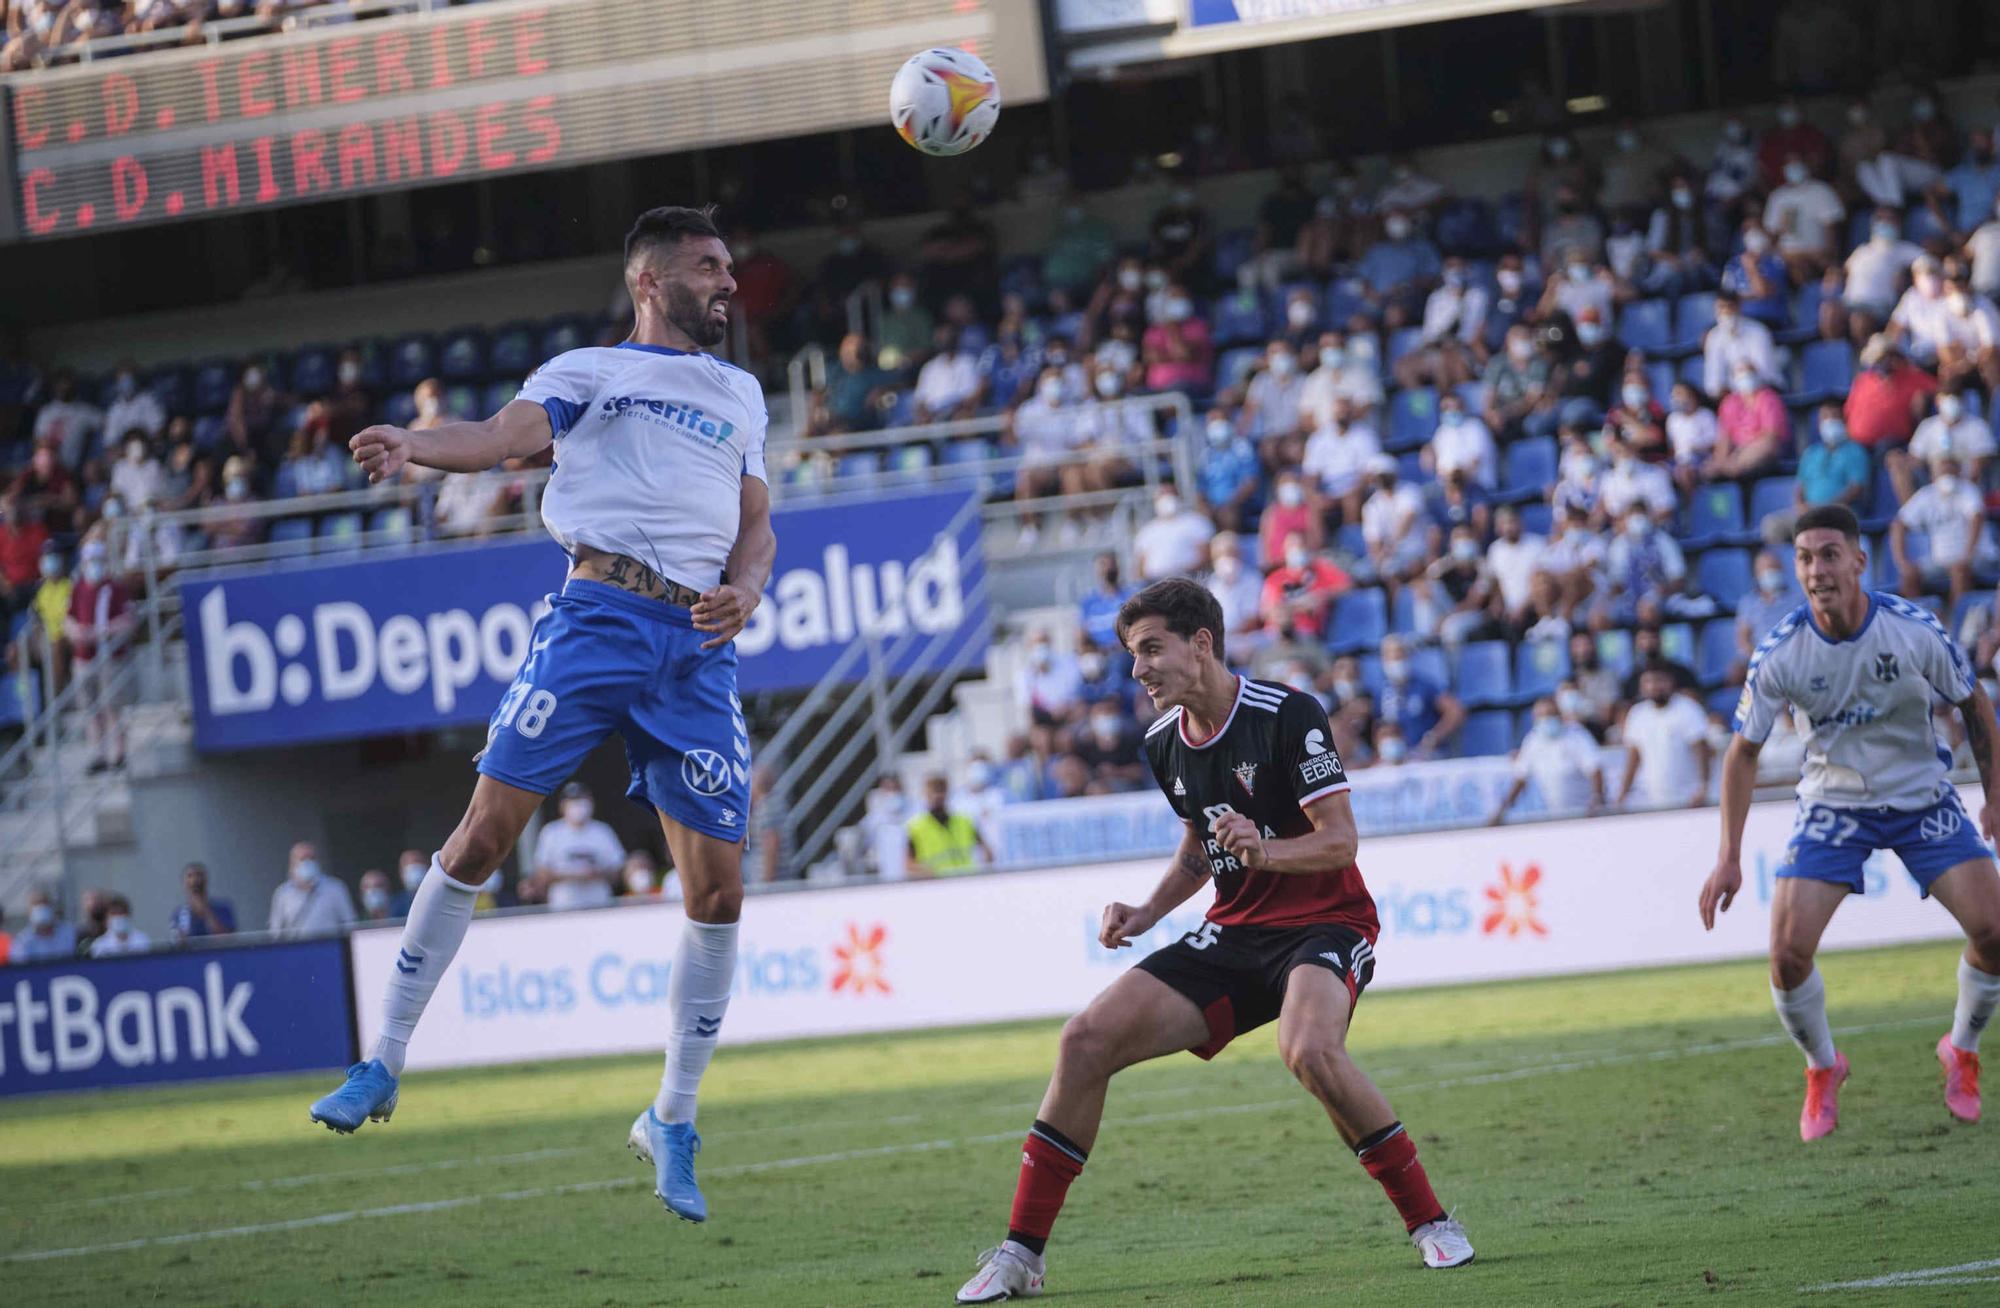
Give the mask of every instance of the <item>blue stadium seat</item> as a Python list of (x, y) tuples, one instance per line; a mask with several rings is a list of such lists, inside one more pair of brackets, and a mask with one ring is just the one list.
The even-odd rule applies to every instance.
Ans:
[(1413, 587), (1403, 586), (1397, 589), (1392, 607), (1390, 628), (1393, 633), (1407, 637), (1416, 636), (1416, 624), (1415, 593)]
[(1254, 343), (1261, 349), (1266, 340), (1264, 303), (1255, 290), (1240, 290), (1218, 298), (1211, 309), (1212, 335), (1217, 346), (1223, 348)]
[(1438, 424), (1437, 397), (1431, 387), (1416, 387), (1398, 391), (1389, 402), (1389, 426), (1384, 448), (1391, 452), (1399, 453), (1420, 448), (1431, 439)]
[(567, 316), (552, 320), (544, 325), (540, 342), (540, 359), (545, 360), (570, 350), (580, 348), (588, 343), (588, 336), (582, 319), (575, 316)]
[(1323, 303), (1323, 320), (1342, 330), (1356, 314), (1370, 315), (1369, 307), (1358, 279), (1336, 277), (1328, 282)]
[(212, 360), (197, 366), (193, 384), (193, 400), (197, 412), (204, 415), (221, 414), (226, 407), (241, 370), (230, 361)]
[(1801, 393), (1788, 397), (1788, 402), (1815, 404), (1827, 399), (1845, 397), (1853, 380), (1855, 359), (1851, 345), (1845, 341), (1815, 340), (1801, 350)]
[(517, 396), (519, 389), (517, 381), (496, 381), (482, 390), (475, 412), (467, 416), (484, 418), (496, 413)]
[(414, 397), (409, 390), (399, 390), (386, 397), (382, 405), (382, 417), (385, 422), (398, 426), (406, 426), (416, 417), (416, 407)]
[(959, 348), (962, 352), (977, 354), (986, 350), (993, 343), (991, 329), (983, 323), (967, 323), (960, 329)]
[(1400, 481), (1420, 485), (1427, 481), (1428, 475), (1423, 468), (1420, 453), (1413, 450), (1405, 452), (1398, 456), (1398, 476)]
[(461, 384), (445, 387), (443, 394), (443, 403), (446, 414), (462, 419), (480, 419), (490, 415), (480, 412), (480, 395), (473, 386)]
[(397, 540), (408, 540), (413, 534), (414, 520), (410, 509), (402, 506), (392, 506), (378, 510), (368, 518), (367, 530), (370, 535), (384, 535)]
[(1357, 559), (1366, 557), (1367, 546), (1363, 529), (1357, 521), (1342, 524), (1335, 534), (1335, 546), (1337, 550)]
[(1773, 513), (1788, 511), (1793, 503), (1794, 479), (1787, 477), (1769, 477), (1760, 480), (1753, 486), (1748, 517), (1748, 527), (1757, 528), (1764, 518)]
[(274, 474), (273, 483), (273, 498), (289, 498), (297, 495), (296, 472), (290, 463), (279, 464)]
[(1628, 348), (1656, 354), (1667, 351), (1671, 338), (1668, 303), (1663, 299), (1646, 299), (1634, 301), (1626, 305), (1620, 314), (1618, 325), (1618, 338)]
[(1980, 594), (1973, 591), (1960, 597), (1952, 612), (1946, 630), (1956, 639), (1962, 630), (1968, 614), (1975, 609), (1986, 611), (1990, 622), (1993, 602), (1991, 594)]
[(493, 375), (522, 380), (543, 361), (536, 357), (536, 332), (532, 324), (516, 322), (504, 325), (494, 336), (488, 355), (488, 365)]
[(168, 414), (182, 414), (191, 410), (192, 374), (188, 367), (168, 366), (155, 371), (146, 381), (145, 388), (154, 394)]
[(1007, 259), (1002, 266), (1000, 276), (1000, 290), (1003, 295), (1018, 294), (1031, 306), (1040, 302), (1043, 290), (1040, 275), (1040, 257), (1033, 254)]
[(1708, 550), (1694, 565), (1694, 575), (1704, 590), (1713, 596), (1722, 607), (1734, 612), (1737, 603), (1757, 580), (1750, 575), (1750, 550)]
[(1549, 504), (1544, 500), (1527, 501), (1519, 506), (1519, 512), (1524, 532), (1548, 537), (1553, 529), (1553, 513)]
[(1513, 699), (1509, 646), (1503, 641), (1481, 641), (1468, 644), (1460, 652), (1456, 692), (1468, 707), (1504, 706)]
[(1504, 755), (1510, 753), (1515, 743), (1513, 715), (1501, 708), (1469, 713), (1460, 731), (1457, 743), (1457, 754), (1461, 757), (1471, 757)]
[(1388, 630), (1388, 609), (1385, 591), (1371, 587), (1350, 591), (1336, 598), (1328, 626), (1328, 649), (1336, 655), (1358, 653), (1377, 648)]
[(1661, 628), (1660, 639), (1660, 651), (1663, 657), (1686, 666), (1692, 666), (1696, 655), (1696, 644), (1693, 629), (1689, 623), (1668, 623)]
[(1626, 629), (1618, 628), (1599, 632), (1596, 640), (1600, 662), (1605, 669), (1621, 680), (1629, 676), (1634, 666), (1635, 657), (1632, 633)]
[(1476, 416), (1483, 414), (1486, 404), (1488, 392), (1485, 383), (1478, 381), (1467, 381), (1454, 387), (1454, 393), (1458, 395), (1467, 413)]
[(193, 438), (197, 449), (206, 452), (214, 450), (222, 444), (226, 436), (226, 426), (223, 418), (210, 415), (197, 418), (193, 424)]
[(918, 442), (898, 447), (890, 453), (887, 463), (889, 470), (901, 473), (913, 473), (932, 467), (937, 460), (930, 444)]
[(310, 518), (287, 518), (275, 521), (271, 526), (268, 536), (269, 541), (274, 544), (307, 541), (313, 537), (313, 526)]
[(1264, 357), (1264, 349), (1260, 346), (1243, 346), (1223, 352), (1218, 360), (1216, 372), (1216, 388), (1221, 391), (1241, 384)]
[(1664, 406), (1670, 402), (1672, 388), (1675, 382), (1674, 366), (1664, 361), (1653, 361), (1646, 364), (1645, 370), (1651, 396), (1658, 403)]
[(1741, 696), (1741, 690), (1733, 685), (1710, 691), (1706, 697), (1703, 705), (1712, 714), (1721, 714), (1726, 721), (1731, 721)]
[(1699, 487), (1688, 499), (1689, 524), (1684, 543), (1694, 548), (1734, 542), (1745, 532), (1744, 513), (1740, 488), (1733, 483), (1719, 482)]
[(421, 334), (398, 338), (389, 348), (389, 381), (396, 386), (413, 386), (431, 376), (435, 370), (435, 352), (429, 339)]
[(1525, 703), (1554, 692), (1558, 683), (1570, 674), (1570, 661), (1566, 642), (1558, 640), (1526, 640), (1516, 647), (1514, 675), (1516, 697), (1519, 701)]
[(1505, 448), (1502, 489), (1496, 498), (1502, 503), (1521, 503), (1544, 498), (1557, 479), (1559, 452), (1553, 437), (1530, 437), (1513, 442)]
[(1448, 686), (1452, 684), (1447, 661), (1443, 649), (1433, 645), (1415, 647), (1409, 655), (1414, 673), (1439, 685)]
[(39, 713), (39, 685), (33, 677), (9, 674), (0, 677), (0, 727), (13, 727), (23, 725)]
[(342, 552), (358, 549), (363, 528), (363, 519), (361, 513), (332, 514), (321, 521), (317, 534), (319, 552)]
[(1886, 531), (1899, 508), (1894, 486), (1885, 462), (1876, 465), (1871, 492), (1858, 515), (1864, 531), (1871, 533)]
[(835, 476), (841, 479), (871, 479), (882, 469), (882, 456), (879, 450), (857, 450), (838, 455), (835, 466)]
[(1677, 351), (1699, 349), (1702, 336), (1714, 322), (1716, 295), (1712, 292), (1703, 291), (1683, 295), (1676, 305), (1674, 335), (1674, 347)]
[(982, 462), (995, 457), (993, 446), (981, 437), (951, 441), (944, 446), (942, 461), (946, 465)]
[(329, 347), (307, 347), (290, 358), (282, 371), (284, 378), (283, 383), (293, 394), (309, 398), (324, 395), (331, 391), (336, 379), (336, 362), (334, 353)]
[(1222, 231), (1217, 238), (1214, 256), (1214, 270), (1218, 280), (1233, 283), (1242, 264), (1250, 258), (1255, 248), (1255, 231), (1249, 228), (1233, 228)]
[(1396, 362), (1419, 345), (1422, 337), (1421, 329), (1417, 327), (1403, 327), (1392, 332), (1388, 338), (1384, 367), (1393, 367)]
[(487, 371), (487, 346), (484, 333), (475, 328), (459, 328), (445, 335), (440, 342), (438, 353), (438, 369), (441, 379), (454, 382), (471, 382), (483, 379)]
[(1432, 233), (1433, 239), (1443, 253), (1472, 257), (1486, 254), (1499, 248), (1500, 242), (1497, 230), (1497, 220), (1489, 203), (1477, 197), (1458, 197), (1447, 201), (1438, 209)]
[(1704, 390), (1704, 357), (1698, 351), (1682, 361), (1678, 371), (1678, 380), (1686, 382), (1700, 392)]
[(1702, 687), (1715, 688), (1726, 682), (1736, 655), (1735, 622), (1733, 618), (1719, 617), (1710, 620), (1700, 631), (1695, 670)]

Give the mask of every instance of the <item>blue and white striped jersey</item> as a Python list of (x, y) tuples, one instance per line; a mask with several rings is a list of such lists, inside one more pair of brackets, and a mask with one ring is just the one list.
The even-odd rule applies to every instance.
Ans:
[(541, 502), (544, 525), (567, 551), (581, 545), (632, 557), (673, 581), (700, 591), (717, 585), (738, 533), (743, 476), (767, 480), (764, 453), (768, 418), (761, 386), (752, 375), (707, 354), (629, 343), (569, 351), (547, 362), (528, 379), (518, 398), (538, 403), (547, 411), (556, 442), (556, 465)]
[(1799, 797), (1833, 807), (1884, 807), (1912, 811), (1933, 805), (1946, 785), (1948, 757), (1939, 747), (1932, 722), (1934, 696), (1955, 704), (1971, 696), (1976, 680), (1968, 658), (1929, 611), (1896, 595), (1874, 592), (1861, 630), (1837, 642), (1821, 632), (1804, 604), (1780, 621), (1756, 648), (1733, 720), (1735, 732), (1761, 745), (1780, 711), (1791, 710), (1805, 750)]

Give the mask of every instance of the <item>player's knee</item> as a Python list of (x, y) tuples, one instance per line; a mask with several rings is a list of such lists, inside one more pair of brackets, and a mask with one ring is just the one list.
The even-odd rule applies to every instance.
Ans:
[(447, 841), (440, 858), (444, 871), (454, 879), (469, 885), (481, 885), (500, 864), (512, 842), (499, 830), (497, 825), (475, 813), (469, 813)]
[(740, 916), (744, 892), (739, 884), (686, 887), (684, 906), (688, 916), (697, 921), (708, 923), (736, 922)]
[(1114, 1043), (1108, 1031), (1087, 1012), (1073, 1017), (1064, 1024), (1059, 1041), (1059, 1062), (1070, 1072), (1094, 1075), (1108, 1075), (1114, 1068)]
[(1774, 944), (1771, 956), (1771, 976), (1774, 985), (1781, 989), (1790, 990), (1802, 985), (1811, 974), (1814, 966), (1814, 957), (1812, 951), (1787, 943)]
[(1328, 1081), (1346, 1056), (1344, 1049), (1338, 1041), (1329, 1040), (1317, 1032), (1281, 1042), (1280, 1051), (1281, 1059), (1294, 1076), (1310, 1088), (1315, 1088)]
[(1971, 952), (1989, 963), (2000, 964), (2000, 920), (1989, 920), (1967, 924), (1966, 935)]

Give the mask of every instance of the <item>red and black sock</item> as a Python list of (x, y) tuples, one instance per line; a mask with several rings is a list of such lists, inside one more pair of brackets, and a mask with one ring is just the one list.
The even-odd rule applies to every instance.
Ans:
[(1446, 1215), (1435, 1195), (1419, 1160), (1414, 1143), (1399, 1120), (1365, 1138), (1354, 1149), (1366, 1172), (1381, 1185), (1411, 1232), (1426, 1223), (1444, 1219)]
[(1057, 1129), (1038, 1119), (1034, 1123), (1024, 1146), (1022, 1166), (1010, 1219), (1008, 1239), (1041, 1255), (1070, 1183), (1080, 1174), (1088, 1154)]

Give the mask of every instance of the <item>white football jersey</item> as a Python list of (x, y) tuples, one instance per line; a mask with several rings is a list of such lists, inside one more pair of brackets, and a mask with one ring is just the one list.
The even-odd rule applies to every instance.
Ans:
[(1928, 808), (1945, 788), (1948, 759), (1937, 742), (1931, 718), (1934, 695), (1956, 705), (1971, 696), (1976, 682), (1969, 660), (1931, 612), (1898, 596), (1874, 591), (1863, 627), (1852, 637), (1837, 642), (1821, 633), (1804, 604), (1780, 621), (1755, 650), (1734, 718), (1735, 732), (1761, 745), (1781, 710), (1790, 710), (1805, 750), (1799, 797), (1834, 807), (1885, 807), (1907, 811)]
[(672, 581), (703, 591), (717, 585), (738, 533), (743, 476), (768, 481), (764, 458), (768, 418), (761, 385), (750, 374), (710, 355), (628, 342), (618, 346), (584, 348), (560, 354), (532, 374), (518, 396), (546, 409), (556, 441), (555, 465), (542, 499), (542, 521), (567, 552), (580, 545), (633, 557)]

